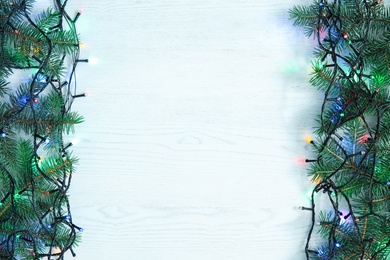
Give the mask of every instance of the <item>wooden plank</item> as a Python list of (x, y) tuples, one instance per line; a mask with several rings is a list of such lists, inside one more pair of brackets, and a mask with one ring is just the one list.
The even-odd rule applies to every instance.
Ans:
[(306, 83), (312, 42), (303, 38), (303, 34), (294, 30), (287, 18), (287, 10), (294, 4), (286, 1), (261, 2), (256, 0), (194, 1), (119, 0), (103, 1), (69, 1), (69, 8), (84, 10), (77, 24), (84, 45), (81, 57), (96, 57), (97, 64), (80, 64), (77, 75), (79, 90), (89, 92), (89, 98), (76, 101), (74, 108), (86, 117), (86, 122), (76, 128), (76, 134), (68, 139), (78, 138), (79, 142), (72, 150), (81, 159), (71, 187), (72, 216), (85, 230), (82, 244), (75, 250), (80, 259), (304, 259), (303, 249), (310, 216), (306, 212), (298, 211), (297, 206), (308, 204), (304, 193), (309, 185), (303, 166), (296, 163), (296, 157), (310, 154), (302, 136), (314, 126), (314, 116), (319, 108), (319, 94)]

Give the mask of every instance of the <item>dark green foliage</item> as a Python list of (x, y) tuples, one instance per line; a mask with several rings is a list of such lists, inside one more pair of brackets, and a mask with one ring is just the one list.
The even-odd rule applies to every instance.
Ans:
[[(390, 70), (390, 10), (379, 1), (367, 1), (341, 0), (327, 1), (319, 0), (308, 6), (295, 6), (290, 11), (290, 16), (296, 26), (302, 27), (308, 37), (314, 36), (318, 44), (314, 51), (313, 71), (310, 83), (324, 93), (324, 101), (321, 107), (321, 112), (317, 119), (318, 124), (315, 129), (316, 139), (312, 144), (313, 149), (317, 154), (317, 160), (309, 166), (308, 174), (316, 184), (313, 194), (321, 193), (325, 195), (329, 204), (329, 209), (320, 211), (315, 206), (316, 200), (312, 200), (312, 223), (305, 249), (307, 259), (328, 259), (357, 260), (366, 259), (387, 260), (390, 256), (390, 106), (389, 98)], [(313, 230), (317, 230), (318, 235), (324, 238), (324, 244), (314, 249), (310, 242)], [(319, 226), (314, 225), (319, 220)]]
[[(55, 259), (63, 259), (63, 254), (77, 245), (80, 238), (79, 229), (72, 221), (67, 191), (78, 159), (68, 151), (63, 136), (74, 132), (74, 126), (84, 121), (78, 113), (70, 111), (76, 84), (71, 82), (79, 52), (79, 42), (74, 23), (65, 10), (66, 1), (55, 1), (54, 7), (50, 8), (34, 17), (32, 13), (34, 0), (14, 0), (12, 1), (0, 1), (0, 204), (0, 259)], [(18, 82), (12, 75), (20, 72), (32, 74), (28, 81)], [(72, 74), (65, 80), (64, 76), (68, 70)]]

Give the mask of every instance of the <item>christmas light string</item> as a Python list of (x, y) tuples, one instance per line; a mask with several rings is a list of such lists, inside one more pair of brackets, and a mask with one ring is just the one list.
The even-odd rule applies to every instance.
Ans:
[[(329, 1), (322, 0), (308, 7), (295, 7), (289, 11), (295, 25), (305, 27), (308, 36), (313, 34), (317, 39), (318, 48), (314, 51), (317, 61), (313, 63), (314, 72), (310, 82), (324, 92), (324, 98), (318, 120), (320, 126), (315, 132), (317, 140), (306, 139), (318, 156), (314, 159), (305, 159), (310, 165), (309, 173), (316, 185), (311, 194), (311, 207), (300, 208), (311, 212), (311, 223), (305, 247), (306, 259), (387, 259), (390, 254), (390, 175), (388, 169), (390, 165), (389, 151), (390, 145), (388, 135), (390, 128), (388, 124), (390, 109), (388, 98), (389, 72), (390, 61), (382, 61), (376, 57), (388, 54), (384, 52), (388, 46), (382, 47), (382, 54), (378, 52), (381, 48), (374, 47), (379, 44), (383, 38), (390, 35), (390, 24), (389, 11), (385, 9), (381, 1), (343, 1), (339, 0)], [(333, 210), (318, 212), (316, 208), (316, 198), (322, 191)], [(314, 248), (312, 237), (315, 230), (327, 241), (324, 245)]]
[[(75, 74), (77, 64), (89, 60), (79, 60), (80, 46), (75, 24), (82, 12), (78, 12), (73, 20), (65, 10), (67, 1), (55, 0), (54, 5), (55, 10), (49, 10), (34, 21), (30, 14), (34, 1), (30, 0), (1, 1), (0, 22), (1, 29), (0, 76), (0, 94), (10, 100), (3, 99), (0, 111), (1, 124), (0, 129), (0, 143), (1, 147), (0, 166), (0, 259), (7, 259), (38, 259), (54, 257), (61, 260), (68, 250), (75, 257), (74, 248), (79, 241), (82, 228), (73, 223), (68, 194), (76, 159), (68, 149), (73, 143), (65, 144), (63, 136), (73, 131), (73, 125), (83, 122), (83, 118), (71, 110), (73, 100), (85, 94), (77, 94)], [(30, 70), (35, 69), (29, 83), (21, 85), (13, 94), (7, 87), (10, 83), (5, 80), (15, 70)], [(20, 134), (31, 137), (17, 140)], [(68, 67), (69, 71), (66, 81), (64, 73)], [(43, 159), (42, 154), (49, 157)]]

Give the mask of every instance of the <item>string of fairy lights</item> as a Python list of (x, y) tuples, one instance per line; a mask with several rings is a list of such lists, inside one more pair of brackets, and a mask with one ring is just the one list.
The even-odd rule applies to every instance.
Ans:
[[(368, 229), (379, 229), (379, 225), (390, 226), (390, 216), (388, 210), (390, 196), (389, 191), (390, 182), (381, 180), (376, 175), (376, 167), (381, 155), (377, 148), (382, 136), (379, 130), (383, 121), (384, 100), (376, 98), (381, 89), (371, 89), (368, 82), (375, 76), (370, 75), (372, 67), (368, 66), (363, 56), (367, 46), (368, 34), (372, 28), (372, 18), (375, 14), (375, 8), (383, 1), (359, 1), (363, 7), (364, 19), (358, 22), (363, 29), (359, 35), (348, 33), (353, 29), (345, 26), (340, 10), (344, 1), (336, 0), (332, 1), (320, 0), (314, 7), (317, 11), (315, 32), (318, 46), (318, 53), (325, 54), (312, 66), (318, 78), (314, 77), (311, 82), (316, 84), (319, 77), (328, 83), (322, 87), (324, 95), (318, 122), (320, 126), (316, 134), (316, 140), (308, 139), (314, 151), (318, 154), (316, 158), (305, 160), (314, 171), (322, 167), (328, 169), (325, 176), (313, 178), (316, 184), (311, 193), (311, 206), (300, 208), (311, 212), (311, 223), (306, 242), (305, 251), (306, 259), (382, 259), (384, 253), (389, 251), (390, 245), (389, 234), (374, 237), (375, 232)], [(329, 205), (330, 210), (326, 213), (317, 209), (317, 203), (319, 199), (317, 194), (322, 194)], [(356, 122), (360, 123), (363, 135), (349, 136), (348, 128)], [(327, 242), (323, 246), (319, 246), (317, 241), (313, 242), (313, 234), (322, 228), (320, 232)], [(354, 194), (348, 193), (348, 188), (354, 185), (361, 185), (360, 191)], [(380, 208), (376, 207), (377, 202), (386, 203)], [(379, 197), (377, 196), (378, 190), (382, 191)], [(370, 223), (381, 223), (376, 226)]]
[[(1, 24), (0, 39), (1, 48), (0, 53), (0, 58), (4, 66), (3, 70), (7, 74), (15, 70), (33, 71), (32, 79), (25, 85), (26, 93), (18, 93), (13, 97), (9, 97), (11, 105), (6, 113), (1, 115), (0, 126), (0, 134), (3, 144), (12, 143), (19, 133), (15, 129), (19, 123), (23, 121), (22, 115), (28, 114), (32, 126), (29, 132), (33, 152), (29, 158), (17, 158), (16, 161), (25, 160), (29, 162), (30, 168), (24, 170), (22, 177), (15, 175), (4, 161), (0, 160), (0, 169), (1, 179), (6, 181), (7, 185), (1, 183), (0, 194), (0, 259), (16, 259), (20, 257), (24, 259), (63, 259), (66, 252), (70, 252), (75, 257), (74, 248), (79, 241), (80, 233), (84, 230), (73, 222), (68, 194), (74, 170), (73, 164), (78, 161), (69, 150), (73, 143), (65, 143), (64, 136), (70, 131), (63, 128), (53, 126), (72, 118), (71, 110), (74, 100), (85, 95), (77, 93), (76, 74), (76, 67), (81, 62), (88, 62), (88, 59), (80, 59), (80, 45), (75, 24), (82, 12), (79, 12), (72, 18), (66, 10), (67, 0), (54, 0), (54, 7), (56, 14), (56, 25), (49, 28), (43, 28), (33, 20), (30, 12), (32, 1), (16, 0), (14, 1), (3, 1), (0, 5), (3, 11), (7, 10), (8, 14), (0, 19)], [(5, 49), (7, 45), (7, 35), (12, 35), (23, 40), (28, 37), (24, 33), (22, 27), (27, 25), (36, 30), (41, 37), (36, 42), (38, 47), (45, 45), (47, 49), (39, 48), (40, 56), (32, 54), (26, 62), (15, 65), (9, 58)], [(71, 50), (62, 53), (62, 57), (56, 65), (68, 72), (50, 76), (46, 72), (53, 64), (54, 54), (57, 50), (50, 36), (52, 34), (65, 35), (65, 30), (75, 41)], [(56, 109), (56, 105), (60, 110), (57, 121), (50, 117), (53, 112), (49, 109)], [(47, 162), (47, 166), (42, 166), (42, 161), (46, 155), (56, 159)], [(56, 101), (49, 105), (44, 105), (50, 98)], [(52, 177), (51, 172), (62, 172), (59, 176)], [(28, 144), (21, 143), (18, 147), (28, 147)], [(20, 188), (21, 177), (24, 185)]]

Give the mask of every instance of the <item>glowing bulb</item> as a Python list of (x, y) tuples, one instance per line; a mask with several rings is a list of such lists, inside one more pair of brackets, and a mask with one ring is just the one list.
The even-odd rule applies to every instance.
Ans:
[(79, 10), (76, 15), (74, 19), (73, 20), (74, 24), (76, 22), (81, 14), (81, 11)]
[(308, 143), (312, 143), (313, 141), (311, 137), (310, 136), (306, 136), (305, 139), (306, 142)]
[(340, 111), (344, 110), (343, 109), (342, 107), (336, 104), (335, 103), (335, 108)]
[(343, 38), (346, 39), (348, 38), (348, 34), (343, 34)]
[(300, 164), (301, 165), (306, 165), (305, 158), (306, 157), (300, 156), (295, 159), (296, 163)]
[(84, 229), (74, 224), (72, 224), (72, 226), (81, 232), (85, 231), (84, 230)]
[(88, 58), (89, 62), (89, 64), (97, 64), (98, 63), (98, 59), (94, 58)]
[(42, 73), (38, 73), (36, 77), (36, 82), (45, 84), (46, 82), (47, 84), (47, 77)]
[(70, 142), (74, 145), (77, 145), (80, 141), (80, 139), (79, 138), (75, 138)]
[(6, 133), (5, 132), (1, 132), (0, 136), (1, 134), (1, 137), (5, 138), (6, 137)]
[(338, 249), (339, 248), (341, 247), (341, 244), (338, 242), (336, 242), (335, 245)]

